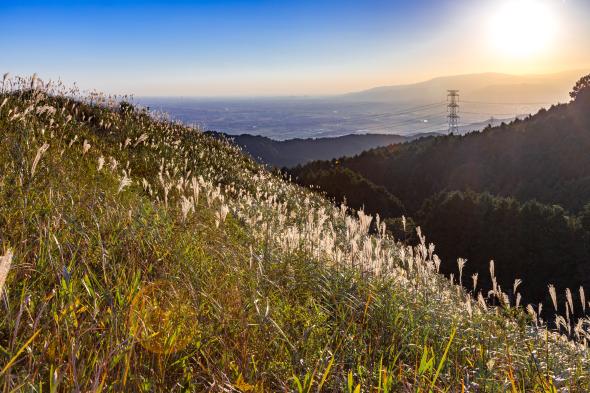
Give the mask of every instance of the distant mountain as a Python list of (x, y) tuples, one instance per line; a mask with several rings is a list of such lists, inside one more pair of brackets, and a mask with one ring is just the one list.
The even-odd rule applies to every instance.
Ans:
[(237, 135), (230, 135), (214, 132), (207, 132), (214, 136), (228, 138), (248, 153), (258, 161), (277, 167), (290, 167), (316, 160), (325, 160), (358, 154), (368, 149), (411, 141), (419, 138), (440, 134), (434, 133), (415, 134), (409, 136), (378, 134), (348, 135), (330, 138), (291, 139), (283, 141), (277, 141), (266, 137), (247, 134)]
[(412, 84), (378, 87), (363, 91), (350, 93), (340, 97), (344, 100), (370, 102), (415, 103), (438, 101), (447, 89), (459, 89), (462, 99), (476, 101), (506, 103), (541, 103), (564, 102), (568, 100), (568, 92), (578, 78), (588, 70), (572, 70), (553, 74), (533, 75), (513, 75), (498, 73), (486, 73), (439, 77), (426, 81)]

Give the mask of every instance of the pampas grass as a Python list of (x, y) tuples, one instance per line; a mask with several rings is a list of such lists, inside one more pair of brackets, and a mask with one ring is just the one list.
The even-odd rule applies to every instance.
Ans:
[(31, 177), (33, 177), (35, 173), (38, 164), (43, 154), (49, 149), (50, 145), (46, 143), (44, 143), (37, 151), (31, 167)]
[(556, 290), (554, 286), (555, 285), (550, 284), (549, 286), (548, 284), (548, 288), (551, 299), (554, 306), (555, 311), (557, 311), (557, 299)]
[[(494, 262), (490, 263), (493, 292), (477, 291), (477, 273), (473, 275), (473, 293), (437, 273), (443, 261), (418, 228), (416, 245), (397, 240), (371, 215), (342, 206), (336, 207), (320, 195), (290, 183), (251, 160), (228, 141), (214, 139), (196, 130), (154, 115), (110, 97), (94, 94), (88, 99), (74, 89), (41, 84), (32, 92), (30, 78), (17, 83), (0, 115), (0, 193), (0, 246), (19, 256), (19, 266), (0, 304), (0, 383), (3, 391), (355, 391), (401, 392), (412, 391), (590, 391), (590, 357), (586, 348), (590, 332), (584, 320), (573, 321), (569, 302), (563, 317), (543, 323), (540, 307), (521, 306), (518, 292), (514, 306), (495, 278)], [(44, 176), (20, 181), (27, 170), (27, 157), (34, 157), (33, 175), (45, 154), (54, 159), (43, 161)], [(145, 295), (157, 287), (168, 288), (169, 299)]]
[(12, 250), (8, 249), (3, 256), (0, 257), (0, 296), (2, 293), (2, 291), (11, 266), (13, 255)]

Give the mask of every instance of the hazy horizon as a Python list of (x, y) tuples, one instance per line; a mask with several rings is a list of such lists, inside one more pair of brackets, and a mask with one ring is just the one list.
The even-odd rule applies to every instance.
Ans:
[(392, 83), (373, 86), (367, 86), (358, 90), (339, 92), (335, 93), (299, 94), (258, 95), (248, 94), (222, 95), (133, 95), (139, 98), (153, 98), (164, 99), (168, 98), (175, 99), (182, 98), (200, 100), (232, 99), (239, 100), (258, 99), (262, 100), (267, 99), (316, 99), (325, 99), (336, 98), (357, 93), (367, 92), (375, 89), (395, 87), (410, 87), (442, 79), (448, 78), (489, 75), (502, 75), (512, 77), (523, 77), (528, 78), (557, 76), (566, 74), (575, 75), (580, 77), (586, 74), (590, 71), (590, 64), (586, 67), (582, 67), (569, 69), (565, 69), (549, 73), (512, 73), (489, 71), (459, 74), (437, 75), (424, 79), (420, 79), (403, 83)]
[(204, 129), (224, 132), (230, 134), (251, 134), (265, 136), (277, 140), (316, 137), (331, 137), (344, 135), (373, 133), (406, 135), (427, 132), (444, 132), (448, 128), (446, 95), (449, 88), (460, 89), (459, 128), (460, 133), (483, 129), (489, 124), (496, 125), (529, 115), (559, 102), (568, 102), (572, 85), (583, 75), (581, 71), (571, 71), (560, 74), (516, 76), (504, 74), (477, 74), (441, 77), (410, 85), (384, 86), (358, 92), (332, 96), (248, 97), (136, 97), (136, 102), (153, 110), (169, 114), (172, 119), (179, 120), (186, 124), (197, 125)]

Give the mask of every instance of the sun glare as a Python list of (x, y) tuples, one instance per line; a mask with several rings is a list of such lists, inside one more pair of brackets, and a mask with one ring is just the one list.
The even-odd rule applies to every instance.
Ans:
[(527, 57), (545, 52), (548, 50), (557, 32), (557, 21), (554, 12), (548, 3), (541, 0), (511, 0), (503, 3), (493, 16), (490, 25), (490, 38), (494, 48), (507, 56), (516, 57)]

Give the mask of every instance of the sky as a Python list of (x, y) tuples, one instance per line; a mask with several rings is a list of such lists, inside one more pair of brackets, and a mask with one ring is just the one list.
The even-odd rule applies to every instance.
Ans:
[(74, 82), (84, 89), (96, 89), (108, 93), (159, 96), (240, 96), (329, 95), (361, 90), (377, 86), (410, 83), (438, 76), (485, 72), (500, 72), (516, 74), (547, 73), (590, 67), (590, 0), (299, 0), (251, 1), (242, 0), (192, 1), (22, 1), (0, 0), (0, 73), (9, 72), (14, 75), (28, 75), (36, 72), (41, 78)]

